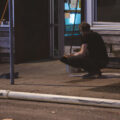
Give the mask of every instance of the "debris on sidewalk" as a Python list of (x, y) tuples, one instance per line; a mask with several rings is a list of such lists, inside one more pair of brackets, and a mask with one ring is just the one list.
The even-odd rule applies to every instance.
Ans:
[[(2, 73), (4, 74), (0, 74), (0, 78), (10, 79), (10, 73)], [(18, 78), (19, 76), (19, 72), (15, 72), (14, 74), (14, 78)]]

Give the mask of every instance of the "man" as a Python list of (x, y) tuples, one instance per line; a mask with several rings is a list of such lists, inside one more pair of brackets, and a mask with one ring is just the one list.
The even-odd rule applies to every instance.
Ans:
[(69, 65), (73, 67), (80, 68), (82, 68), (87, 72), (89, 73), (85, 75), (84, 74), (83, 78), (95, 78), (93, 77), (97, 78), (101, 77), (101, 68), (103, 68), (107, 65), (108, 61), (108, 57), (105, 45), (103, 40), (101, 36), (97, 33), (90, 30), (90, 25), (87, 23), (83, 22), (79, 27), (82, 37), (82, 43), (80, 51), (73, 54), (67, 56), (67, 55), (62, 57), (61, 60), (64, 63)]

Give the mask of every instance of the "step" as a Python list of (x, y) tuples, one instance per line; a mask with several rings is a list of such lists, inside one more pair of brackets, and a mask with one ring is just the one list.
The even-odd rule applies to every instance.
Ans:
[(7, 31), (0, 31), (0, 37), (9, 37), (9, 32)]
[(0, 37), (0, 48), (9, 48), (9, 37)]

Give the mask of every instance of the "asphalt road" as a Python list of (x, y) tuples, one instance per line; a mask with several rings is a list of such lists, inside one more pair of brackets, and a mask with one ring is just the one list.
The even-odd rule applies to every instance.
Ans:
[[(19, 78), (15, 80), (15, 85), (10, 85), (10, 80), (8, 79), (0, 79), (0, 89), (10, 90), (15, 91), (28, 92), (41, 93), (50, 94), (65, 95), (74, 96), (87, 97), (98, 98), (113, 99), (120, 100), (120, 75), (117, 76), (113, 73), (120, 73), (120, 69), (107, 69), (101, 70), (105, 73), (109, 73), (111, 74), (103, 75), (103, 78), (99, 79), (92, 79), (84, 80), (79, 77), (72, 77), (70, 76), (75, 74), (73, 73), (67, 73), (66, 70), (66, 66), (58, 61), (44, 61), (40, 62), (36, 62), (19, 64), (15, 65), (15, 71), (20, 73), (19, 74)], [(0, 120), (4, 118), (11, 118), (15, 120), (120, 120), (120, 109), (107, 108), (88, 106), (75, 105), (61, 104), (51, 103), (37, 102), (25, 101), (0, 99)], [(0, 74), (9, 72), (9, 64), (0, 64)]]
[(40, 102), (25, 101), (13, 100), (2, 100), (4, 99), (0, 100), (0, 120), (7, 118), (10, 118), (14, 120), (120, 120), (120, 109), (107, 108), (88, 106), (75, 105), (63, 104), (50, 103)]

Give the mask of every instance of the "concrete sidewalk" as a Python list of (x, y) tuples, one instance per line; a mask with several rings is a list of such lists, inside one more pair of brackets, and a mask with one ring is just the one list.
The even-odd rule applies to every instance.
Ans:
[[(55, 61), (45, 61), (19, 64), (15, 65), (15, 71), (18, 72), (19, 72), (19, 78), (17, 79), (15, 79), (15, 85), (10, 85), (10, 83), (9, 79), (0, 79), (0, 89), (11, 90), (25, 92), (43, 93), (48, 94), (66, 95), (73, 96), (88, 97), (101, 98), (112, 99), (116, 99), (120, 100), (120, 77), (119, 72), (120, 74), (120, 69), (105, 69), (103, 70), (104, 74), (103, 73), (103, 78), (99, 79), (83, 79), (80, 77), (74, 77), (72, 76), (77, 74), (75, 73), (67, 73), (66, 70), (66, 65), (65, 65), (57, 60), (53, 60)], [(0, 74), (9, 72), (9, 64), (0, 64)], [(82, 74), (84, 73), (80, 73), (78, 74)]]

